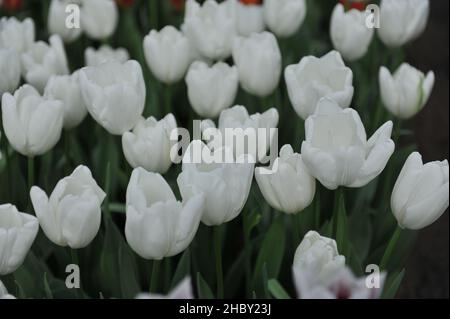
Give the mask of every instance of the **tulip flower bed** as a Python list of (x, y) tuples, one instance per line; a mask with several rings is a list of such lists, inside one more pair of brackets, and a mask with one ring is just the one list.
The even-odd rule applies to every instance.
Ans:
[[(370, 18), (365, 10), (368, 1), (267, 0), (261, 1), (201, 1), (25, 0), (0, 4), (0, 92), (1, 96), (0, 209), (0, 298), (301, 298), (395, 298), (404, 276), (406, 261), (419, 230), (431, 224), (445, 212), (449, 203), (448, 161), (423, 163), (407, 121), (425, 107), (434, 87), (434, 72), (414, 68), (405, 59), (404, 46), (419, 37), (427, 24), (429, 0), (390, 0), (374, 1), (380, 11)], [(258, 134), (258, 146), (251, 150), (229, 141), (208, 140), (207, 135), (226, 135), (229, 128)], [(205, 156), (224, 156), (228, 162), (209, 162)], [(277, 153), (269, 166), (263, 155)], [(189, 161), (199, 149), (200, 161)]]

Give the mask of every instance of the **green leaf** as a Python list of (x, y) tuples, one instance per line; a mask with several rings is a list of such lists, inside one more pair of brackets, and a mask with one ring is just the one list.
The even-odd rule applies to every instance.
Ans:
[(277, 299), (291, 299), (289, 295), (281, 285), (276, 279), (270, 279), (268, 282), (268, 288), (273, 297), (274, 297)]
[(214, 296), (211, 289), (204, 279), (202, 277), (200, 273), (197, 273), (197, 287), (198, 295), (199, 299), (214, 299)]
[(189, 248), (183, 253), (183, 254), (180, 259), (172, 279), (171, 286), (172, 289), (180, 282), (186, 277), (190, 275), (191, 267), (191, 254)]
[(351, 242), (354, 249), (354, 253), (357, 254), (358, 258), (362, 261), (367, 257), (370, 251), (370, 247), (372, 242), (372, 228), (370, 212), (367, 208), (367, 210), (357, 212), (352, 215), (349, 219), (349, 237)]
[(255, 212), (247, 214), (243, 214), (244, 232), (245, 239), (246, 238), (250, 238), (251, 231), (260, 223), (261, 219), (261, 214), (259, 214)]
[(399, 272), (399, 273), (392, 277), (393, 279), (389, 286), (386, 286), (382, 296), (383, 299), (391, 299), (395, 298), (395, 297), (403, 279), (405, 274), (405, 269)]
[(47, 299), (53, 299), (53, 295), (49, 285), (48, 283), (47, 276), (47, 272), (45, 272), (44, 275), (44, 286)]
[(350, 241), (349, 236), (349, 232), (348, 221), (345, 204), (345, 199), (344, 194), (342, 191), (339, 195), (337, 206), (336, 205), (337, 212), (335, 211), (333, 215), (333, 219), (336, 218), (338, 219), (333, 221), (336, 226), (336, 240), (339, 252), (345, 256), (349, 256), (349, 249), (348, 245)]
[(265, 263), (266, 265), (267, 274), (269, 278), (277, 278), (280, 270), (285, 250), (285, 232), (283, 219), (279, 217), (272, 224), (263, 240), (256, 262), (253, 279), (253, 287), (257, 286), (261, 289), (261, 280), (263, 276), (263, 269)]

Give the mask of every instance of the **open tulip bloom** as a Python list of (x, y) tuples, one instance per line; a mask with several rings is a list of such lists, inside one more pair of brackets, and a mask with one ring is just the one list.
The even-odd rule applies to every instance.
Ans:
[[(286, 0), (76, 0), (20, 1), (0, 0), (0, 312), (7, 299), (73, 298), (82, 299), (152, 299), (221, 299), (254, 298), (268, 302), (240, 303), (239, 313), (252, 316), (256, 306), (270, 305), (274, 299), (352, 299), (376, 299), (403, 296), (402, 282), (415, 289), (416, 278), (435, 278), (419, 272), (432, 268), (437, 278), (448, 278), (448, 265), (436, 264), (436, 250), (448, 257), (434, 236), (419, 237), (429, 250), (425, 253), (414, 245), (417, 232), (435, 223), (428, 232), (449, 233), (444, 214), (449, 208), (449, 164), (442, 156), (448, 154), (448, 122), (444, 119), (448, 106), (445, 84), (449, 51), (433, 45), (442, 31), (437, 21), (425, 29), (440, 2), (425, 0), (342, 0), (338, 1)], [(167, 314), (220, 316), (217, 306), (200, 306), (189, 300), (173, 308), (170, 300)], [(421, 296), (432, 290), (436, 297), (449, 289), (444, 279), (419, 282)], [(447, 62), (440, 68), (441, 59), (425, 60), (429, 52), (443, 55)], [(422, 135), (432, 126), (432, 139)], [(408, 258), (416, 250), (421, 258)], [(259, 315), (270, 317), (261, 306)]]

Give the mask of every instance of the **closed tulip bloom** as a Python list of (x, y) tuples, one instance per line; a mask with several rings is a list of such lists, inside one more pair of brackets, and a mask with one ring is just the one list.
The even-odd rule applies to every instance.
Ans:
[(424, 30), (426, 26), (429, 14), (429, 0), (382, 0), (380, 6), (380, 27), (378, 30), (378, 35), (385, 45), (392, 47), (399, 47), (417, 38)]
[(188, 0), (186, 3), (186, 11), (184, 23), (182, 29), (200, 55), (211, 60), (223, 60), (230, 56), (234, 37), (236, 33), (235, 21), (231, 15), (227, 12), (226, 4), (219, 4), (214, 0), (207, 0), (201, 5), (194, 0)]
[[(202, 121), (202, 129), (205, 134), (214, 133), (213, 135), (220, 133), (222, 139), (218, 140), (214, 139), (207, 145), (212, 148), (216, 148), (225, 146), (233, 150), (234, 156), (237, 158), (248, 153), (256, 162), (262, 160), (271, 146), (274, 135), (273, 129), (277, 127), (279, 119), (279, 115), (276, 108), (272, 108), (262, 113), (257, 113), (250, 115), (244, 106), (237, 105), (221, 112), (218, 122), (218, 128), (211, 119)], [(257, 140), (260, 136), (266, 141), (255, 141), (257, 145), (244, 145), (249, 143), (246, 142), (245, 135), (248, 130), (253, 130)], [(263, 136), (258, 135), (258, 129), (264, 129), (266, 134)], [(229, 129), (241, 129), (240, 131), (236, 130), (226, 130)], [(209, 128), (209, 132), (205, 131)]]
[(306, 15), (307, 8), (305, 0), (264, 0), (264, 11), (265, 23), (272, 32), (279, 37), (288, 37), (296, 33), (302, 24)]
[(368, 283), (371, 278), (362, 277), (358, 278), (355, 276), (349, 267), (345, 266), (338, 269), (327, 278), (326, 279), (318, 277), (311, 269), (306, 270), (297, 268), (294, 268), (294, 283), (299, 299), (378, 299), (382, 293), (386, 277), (385, 273), (380, 274), (377, 286), (368, 286)]
[(29, 50), (33, 44), (35, 39), (35, 27), (34, 22), (31, 18), (27, 18), (21, 22), (14, 17), (6, 18), (8, 17), (2, 17), (0, 20), (0, 48), (9, 48), (14, 50), (19, 55)]
[(234, 42), (233, 51), (233, 59), (238, 69), (240, 82), (244, 90), (251, 94), (256, 95), (260, 97), (264, 97), (269, 95), (277, 88), (280, 78), (282, 63), (281, 53), (275, 36), (269, 32), (263, 32), (261, 33), (253, 33), (249, 38), (237, 37)]
[(69, 74), (68, 64), (65, 50), (61, 38), (57, 35), (52, 35), (49, 40), (49, 44), (42, 41), (38, 41), (31, 46), (30, 50), (22, 55), (22, 61), (25, 72), (25, 78), (27, 82), (35, 87), (39, 92), (43, 92), (49, 78), (53, 75), (62, 75)]
[(68, 5), (75, 4), (79, 5), (80, 0), (52, 0), (49, 8), (47, 22), (48, 29), (50, 34), (57, 34), (66, 42), (72, 42), (78, 38), (79, 38), (82, 32), (82, 28), (70, 28), (66, 26), (67, 16), (66, 9)]
[(239, 83), (237, 67), (221, 62), (219, 62), (211, 66), (203, 62), (196, 62), (192, 63), (186, 76), (186, 80), (189, 102), (196, 113), (205, 118), (215, 118), (225, 109), (231, 106), (236, 98)]
[(185, 74), (191, 62), (190, 47), (189, 41), (185, 35), (172, 26), (166, 26), (160, 31), (152, 30), (144, 39), (144, 50), (146, 61), (154, 76), (160, 81), (167, 84), (171, 84), (180, 81)]
[(125, 233), (127, 241), (133, 250), (143, 258), (156, 260), (177, 255), (188, 247), (196, 234), (202, 214), (204, 205), (204, 196), (200, 194), (182, 202), (177, 201), (171, 188), (161, 175), (145, 171), (143, 168), (135, 168), (133, 172), (127, 189), (126, 200), (126, 218)]
[(209, 226), (221, 225), (230, 221), (237, 217), (243, 209), (248, 197), (253, 177), (253, 169), (254, 165), (241, 156), (242, 162), (225, 163), (225, 161), (208, 163), (202, 156), (200, 163), (196, 163), (189, 160), (191, 156), (191, 151), (198, 147), (203, 152), (209, 152), (213, 154), (216, 152), (223, 152), (227, 154), (226, 156), (233, 158), (231, 149), (223, 148), (212, 151), (199, 140), (195, 140), (190, 145), (183, 158), (183, 165), (182, 172), (178, 177), (177, 182), (183, 199), (187, 200), (204, 193), (205, 199), (205, 209), (202, 218), (202, 222)]
[(0, 300), (3, 299), (16, 299), (15, 297), (8, 293), (7, 289), (6, 288), (0, 279)]
[(118, 23), (118, 10), (116, 2), (113, 0), (83, 0), (80, 14), (82, 30), (91, 38), (96, 40), (105, 39), (111, 36), (114, 32)]
[(391, 209), (398, 222), (399, 226), (403, 228), (415, 230), (421, 229), (431, 224), (439, 218), (447, 209), (449, 205), (449, 165), (447, 160), (441, 162), (437, 161), (424, 164), (420, 153), (414, 152), (407, 159), (394, 186), (391, 199)]
[(338, 3), (335, 7), (332, 14), (330, 28), (330, 35), (334, 48), (339, 51), (346, 60), (351, 61), (357, 60), (364, 56), (368, 50), (370, 44), (375, 30), (366, 26), (366, 21), (367, 15), (365, 11), (361, 11), (356, 9), (352, 9), (346, 12), (342, 4)]
[(33, 216), (29, 214), (19, 212), (15, 206), (10, 204), (0, 205), (0, 275), (6, 275), (11, 273), (21, 266), (35, 239), (39, 228), (38, 220)]
[(60, 139), (64, 116), (64, 107), (62, 102), (57, 100), (48, 100), (40, 96), (38, 92), (34, 88), (29, 85), (24, 85), (13, 94), (5, 93), (2, 98), (2, 119), (6, 137), (13, 148), (22, 155), (31, 157), (41, 155), (52, 149)]
[(50, 197), (41, 189), (37, 186), (33, 186), (30, 191), (30, 196), (36, 215), (39, 220), (40, 225), (46, 236), (54, 243), (63, 247), (68, 246), (73, 249), (83, 248), (90, 244), (97, 234), (101, 223), (101, 205), (106, 195), (93, 178), (90, 170), (85, 166), (78, 166), (71, 175), (60, 180), (55, 187)]
[(293, 267), (295, 269), (303, 271), (312, 271), (316, 277), (323, 279), (327, 279), (340, 269), (345, 266), (345, 257), (339, 254), (337, 247), (336, 241), (330, 238), (325, 237), (314, 231), (309, 231), (304, 237), (301, 243), (297, 248), (294, 256)]
[(0, 95), (6, 92), (13, 92), (18, 86), (20, 82), (21, 72), (21, 65), (20, 60), (17, 54), (14, 50), (8, 49), (4, 49), (0, 48), (0, 75), (1, 73), (0, 82)]
[(286, 145), (281, 148), (280, 155), (275, 161), (273, 165), (274, 174), (264, 174), (261, 168), (255, 168), (255, 177), (259, 187), (266, 201), (276, 210), (290, 214), (294, 214), (303, 210), (311, 204), (315, 194), (315, 179), (309, 173), (302, 160), (302, 156), (294, 151), (290, 145)]
[(47, 83), (44, 92), (44, 98), (51, 100), (59, 100), (63, 102), (64, 110), (64, 123), (63, 125), (65, 129), (70, 129), (79, 125), (87, 115), (87, 110), (83, 100), (78, 79), (79, 75), (78, 71), (70, 75), (52, 76)]
[(248, 36), (253, 33), (258, 33), (264, 31), (265, 27), (263, 11), (263, 6), (256, 4), (247, 4), (237, 0), (226, 0), (223, 5), (227, 6), (228, 13), (235, 19), (237, 34), (243, 36)]
[(395, 116), (402, 119), (409, 119), (423, 109), (429, 98), (434, 85), (435, 79), (434, 72), (429, 71), (426, 76), (420, 71), (416, 69), (407, 63), (403, 63), (392, 75), (386, 67), (381, 67), (379, 73), (379, 82), (381, 95), (384, 106)]
[(357, 112), (350, 108), (342, 110), (335, 101), (328, 99), (323, 99), (319, 101), (316, 113), (305, 121), (305, 129), (306, 139), (302, 145), (302, 158), (310, 173), (327, 188), (333, 190), (340, 186), (355, 187), (361, 187), (367, 184), (382, 172), (395, 149), (395, 145), (391, 138), (393, 124), (390, 120), (382, 126), (367, 140), (364, 126)]
[(136, 299), (194, 299), (194, 294), (193, 292), (191, 279), (190, 277), (186, 277), (171, 291), (166, 295), (164, 295), (153, 293), (142, 293), (137, 296)]
[(113, 62), (104, 63), (98, 66), (81, 68), (79, 77), (80, 85), (84, 102), (91, 116), (111, 134), (117, 135), (121, 135), (134, 127), (140, 118), (144, 108), (146, 93), (145, 84), (141, 67), (139, 63), (131, 59), (125, 63)]
[(84, 53), (86, 66), (97, 66), (103, 63), (110, 62), (115, 62), (124, 63), (129, 60), (129, 55), (128, 51), (124, 48), (113, 48), (107, 45), (101, 45), (97, 50), (91, 47), (87, 48)]
[(285, 70), (285, 79), (290, 101), (298, 115), (304, 120), (315, 112), (318, 101), (322, 98), (326, 97), (334, 100), (343, 108), (347, 108), (350, 104), (353, 96), (354, 90), (352, 83), (353, 79), (353, 74), (351, 69), (346, 67), (338, 51), (332, 51), (320, 58), (309, 56), (302, 58), (299, 64), (287, 66)]
[(141, 118), (136, 125), (132, 132), (125, 132), (122, 137), (122, 144), (125, 157), (130, 165), (134, 168), (141, 167), (149, 171), (163, 174), (167, 172), (172, 163), (170, 156), (170, 150), (173, 144), (170, 139), (170, 134), (177, 126), (175, 118), (172, 113), (168, 115), (158, 122), (153, 116), (147, 119)]

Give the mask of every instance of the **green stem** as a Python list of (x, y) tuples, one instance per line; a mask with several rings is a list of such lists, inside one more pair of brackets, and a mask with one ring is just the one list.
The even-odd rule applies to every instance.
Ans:
[(214, 241), (215, 251), (216, 275), (217, 281), (217, 298), (219, 299), (223, 299), (224, 297), (224, 286), (223, 279), (222, 258), (222, 250), (220, 228), (219, 226), (215, 226), (213, 230)]
[(339, 210), (341, 200), (343, 200), (344, 194), (344, 190), (342, 186), (340, 186), (335, 192), (334, 204), (333, 217), (333, 229), (332, 227), (333, 235), (336, 238), (338, 228)]
[(158, 30), (159, 25), (158, 12), (158, 0), (150, 0), (148, 9), (149, 7), (150, 24), (152, 28)]
[[(28, 185), (27, 194), (29, 193), (31, 189), (34, 185), (34, 178), (35, 178), (34, 174), (35, 168), (34, 157), (29, 156), (27, 160), (28, 180)], [(28, 200), (28, 209), (31, 209), (32, 207), (31, 202), (29, 196), (27, 196)]]
[(169, 85), (165, 85), (164, 90), (164, 110), (163, 110), (161, 118), (170, 113), (171, 113), (172, 105), (171, 86)]
[(395, 232), (394, 233), (390, 240), (383, 256), (380, 263), (380, 268), (381, 270), (385, 270), (388, 263), (396, 246), (401, 234), (402, 230), (399, 226), (396, 226)]
[(159, 260), (154, 260), (153, 262), (152, 269), (150, 287), (150, 292), (157, 292), (158, 286), (158, 282), (160, 269), (161, 261)]

